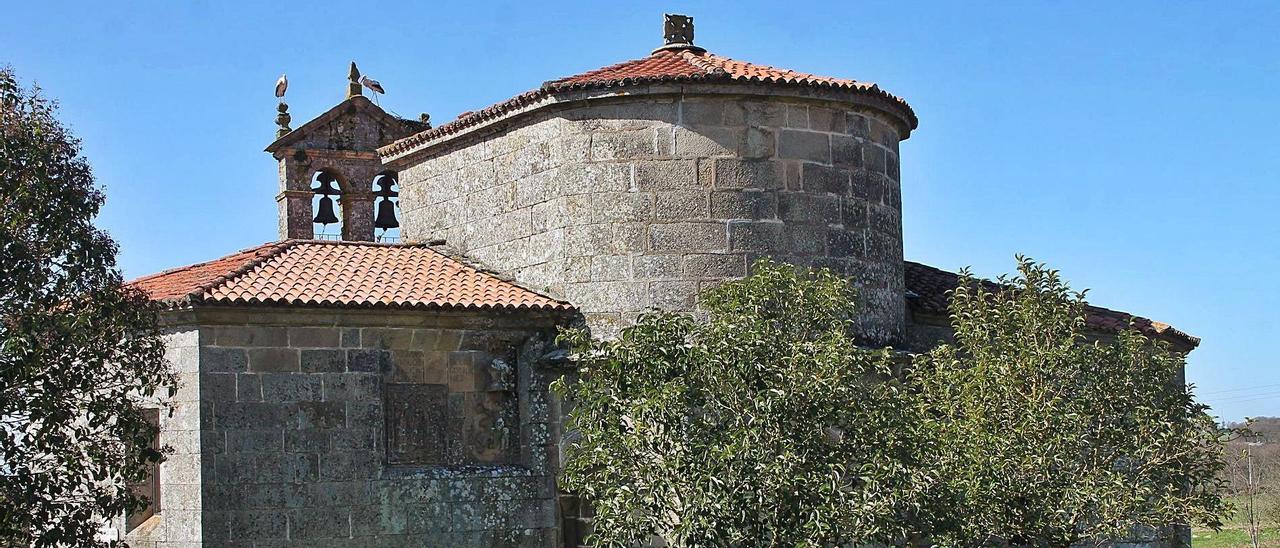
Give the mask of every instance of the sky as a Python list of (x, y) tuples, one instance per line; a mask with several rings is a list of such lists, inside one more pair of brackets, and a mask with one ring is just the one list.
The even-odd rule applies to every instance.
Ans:
[(128, 278), (216, 257), (276, 238), (276, 163), (262, 151), (275, 134), (274, 82), (282, 72), (290, 77), (288, 100), (294, 128), (342, 100), (349, 61), (386, 87), (381, 106), (410, 119), (427, 111), (436, 124), (534, 88), (547, 80), (646, 55), (661, 42), (663, 12), (693, 15), (697, 43), (721, 55), (813, 73), (873, 81), (911, 103), (921, 125), (901, 147), (905, 258), (948, 269), (970, 268), (979, 275), (994, 276), (1014, 270), (1014, 255), (1021, 252), (1060, 270), (1075, 289), (1089, 289), (1090, 302), (1167, 322), (1204, 340), (1189, 358), (1187, 378), (1223, 420), (1280, 415), (1280, 320), (1280, 290), (1280, 168), (1280, 2), (810, 2), (408, 3), (328, 1), (239, 3), (219, 1), (76, 3), (49, 1), (8, 3), (0, 39), (0, 61), (61, 102), (61, 117), (79, 137), (109, 200), (98, 221), (121, 246), (120, 264)]

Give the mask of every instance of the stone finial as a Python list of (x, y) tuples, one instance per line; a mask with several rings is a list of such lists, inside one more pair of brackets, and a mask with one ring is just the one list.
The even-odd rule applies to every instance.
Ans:
[(654, 50), (656, 52), (667, 50), (690, 50), (695, 52), (704, 52), (703, 48), (693, 45), (694, 37), (694, 26), (692, 17), (679, 14), (664, 14), (664, 45)]
[(693, 18), (689, 16), (678, 14), (664, 14), (664, 45), (668, 46), (677, 45), (693, 45), (694, 39), (694, 29)]
[(431, 129), (430, 116), (428, 113), (421, 113), (419, 118), (419, 122), (424, 125), (427, 129)]
[(291, 117), (288, 111), (288, 105), (282, 101), (278, 105), (278, 113), (275, 120), (278, 127), (276, 134), (277, 140), (292, 131), (289, 125), (291, 121)]
[(362, 86), (360, 82), (360, 73), (355, 62), (353, 60), (350, 64), (348, 79), (349, 79), (346, 97), (349, 98), (362, 95)]

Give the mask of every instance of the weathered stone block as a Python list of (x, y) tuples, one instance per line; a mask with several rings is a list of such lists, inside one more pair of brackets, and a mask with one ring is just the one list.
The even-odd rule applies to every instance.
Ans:
[(230, 529), (235, 532), (235, 536), (239, 538), (251, 538), (256, 540), (283, 539), (287, 538), (288, 527), (286, 514), (283, 510), (271, 511), (256, 510), (258, 511), (241, 511), (229, 513), (230, 523)]
[(657, 252), (722, 251), (727, 249), (727, 232), (725, 224), (721, 222), (684, 222), (682, 223), (656, 224), (651, 227), (650, 234), (650, 249)]
[(737, 127), (733, 128), (696, 126), (691, 128), (683, 127), (677, 127), (674, 133), (675, 145), (674, 156), (688, 158), (702, 158), (735, 156), (745, 147), (746, 139), (746, 133), (745, 128)]
[(743, 156), (747, 158), (768, 158), (774, 156), (776, 152), (776, 139), (772, 130), (756, 127), (748, 127), (746, 131), (745, 146), (743, 152)]
[(341, 346), (345, 348), (354, 348), (360, 346), (361, 337), (359, 328), (343, 328), (341, 331)]
[(783, 224), (779, 222), (730, 222), (729, 227), (729, 236), (730, 250), (737, 252), (748, 251), (766, 253), (781, 250), (784, 244), (783, 233)]
[(262, 397), (261, 384), (261, 375), (249, 373), (243, 373), (236, 376), (236, 389), (235, 396), (238, 401), (261, 401)]
[(261, 376), (263, 401), (275, 402), (316, 401), (323, 399), (323, 389), (320, 376), (305, 374), (270, 374)]
[(341, 372), (346, 370), (347, 351), (339, 349), (305, 349), (300, 352), (301, 371), (308, 373)]
[(720, 219), (744, 219), (759, 220), (777, 218), (777, 198), (774, 192), (755, 190), (745, 190), (743, 191), (715, 192), (710, 195), (710, 217)]
[(235, 386), (236, 382), (234, 373), (204, 373), (199, 376), (199, 388), (201, 395), (194, 399), (203, 399), (212, 401), (225, 400), (234, 401), (236, 390)]
[(831, 163), (831, 151), (830, 140), (827, 134), (803, 130), (782, 130), (778, 132), (777, 143), (777, 153), (780, 158), (805, 160), (822, 163)]
[(689, 254), (683, 258), (682, 273), (685, 278), (699, 279), (741, 277), (746, 274), (746, 265), (744, 256), (740, 254)]
[(823, 107), (809, 106), (809, 128), (816, 131), (842, 133), (845, 131), (845, 116), (843, 111), (836, 111), (832, 109)]
[(725, 124), (726, 108), (731, 104), (720, 100), (699, 101), (693, 100), (681, 101), (680, 122), (684, 125), (720, 126)]
[(425, 361), (424, 352), (418, 351), (399, 350), (391, 352), (391, 369), (386, 372), (388, 382), (401, 382), (422, 383)]
[(413, 348), (413, 330), (398, 328), (363, 328), (361, 346), (365, 348), (378, 348), (392, 350), (409, 350)]
[(860, 141), (852, 137), (841, 135), (833, 135), (831, 138), (832, 162), (836, 167), (859, 168), (863, 167), (862, 150)]
[(277, 428), (268, 430), (252, 429), (234, 429), (226, 431), (226, 451), (232, 453), (244, 453), (277, 452), (284, 450), (284, 437), (282, 429)]
[(818, 255), (823, 253), (826, 240), (826, 227), (818, 225), (785, 225), (784, 230), (785, 245), (788, 252), (797, 255)]
[(219, 326), (215, 328), (217, 346), (233, 346), (237, 347), (256, 346), (286, 346), (288, 341), (286, 328), (282, 327), (254, 326)]
[(283, 410), (286, 426), (297, 429), (324, 428), (335, 428), (345, 424), (347, 404), (343, 402), (303, 401), (286, 405)]
[(379, 373), (391, 370), (391, 355), (389, 351), (374, 349), (351, 349), (347, 351), (347, 367), (350, 372), (366, 372)]
[(767, 160), (714, 159), (714, 185), (717, 190), (734, 190), (751, 188), (756, 189), (772, 189), (781, 188), (784, 178), (781, 163)]
[(654, 214), (654, 199), (653, 194), (645, 192), (621, 192), (617, 193), (603, 193), (592, 196), (591, 219), (594, 222), (641, 221), (652, 219)]
[(203, 346), (200, 349), (200, 358), (201, 370), (209, 372), (241, 372), (248, 369), (248, 356), (246, 350), (239, 348), (226, 348)]
[(849, 175), (846, 171), (818, 164), (806, 163), (802, 167), (802, 186), (804, 191), (812, 193), (825, 193), (844, 194), (848, 192), (849, 186)]
[(290, 511), (289, 518), (289, 538), (298, 539), (350, 538), (350, 510), (346, 508), (305, 508)]
[(808, 108), (806, 105), (786, 104), (786, 127), (806, 129), (809, 127)]
[(655, 207), (655, 214), (658, 219), (692, 219), (707, 218), (709, 213), (708, 204), (708, 192), (701, 190), (686, 190), (684, 191), (664, 191), (655, 193), (656, 202)]
[(340, 332), (339, 328), (315, 327), (292, 327), (288, 329), (289, 347), (334, 348), (340, 346)]
[(859, 114), (852, 112), (846, 112), (845, 118), (846, 128), (846, 132), (850, 135), (862, 139), (870, 138), (870, 129), (869, 120), (865, 117)]
[(669, 130), (665, 133), (659, 128), (654, 129), (641, 129), (611, 132), (597, 132), (592, 135), (591, 148), (591, 157), (593, 161), (652, 158), (670, 153), (670, 135)]
[(308, 429), (284, 429), (284, 436), (285, 452), (314, 452), (327, 451), (329, 447), (329, 430), (310, 428)]
[(835, 196), (788, 192), (780, 194), (778, 210), (779, 216), (783, 221), (808, 224), (840, 224), (839, 198)]
[(869, 171), (876, 173), (885, 173), (886, 169), (886, 164), (885, 149), (869, 142), (862, 145), (862, 152), (865, 168)]
[(834, 257), (856, 257), (865, 255), (865, 245), (863, 232), (859, 231), (855, 232), (841, 229), (828, 229), (827, 233), (826, 248), (827, 255)]
[(591, 259), (591, 280), (604, 281), (621, 280), (630, 278), (632, 257), (628, 256), (623, 256), (601, 255)]
[(293, 372), (300, 371), (300, 359), (298, 350), (287, 348), (253, 348), (248, 350), (249, 370), (255, 372)]
[(700, 187), (697, 176), (695, 160), (656, 160), (637, 162), (634, 166), (634, 187), (643, 191), (689, 189)]
[(382, 381), (381, 375), (370, 373), (332, 373), (322, 375), (323, 400), (328, 401), (376, 401), (381, 397)]
[(644, 255), (634, 257), (632, 274), (635, 279), (659, 280), (668, 279), (676, 279), (680, 276), (681, 260), (681, 255)]

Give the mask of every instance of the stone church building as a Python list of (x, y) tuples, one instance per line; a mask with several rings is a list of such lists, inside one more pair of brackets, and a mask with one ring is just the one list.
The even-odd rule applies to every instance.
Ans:
[[(611, 336), (647, 309), (695, 311), (698, 292), (726, 278), (743, 276), (754, 259), (765, 256), (797, 264), (829, 267), (854, 278), (860, 291), (860, 335), (867, 344), (914, 350), (948, 337), (946, 291), (956, 285), (957, 275), (903, 259), (899, 146), (918, 126), (910, 105), (872, 83), (809, 74), (731, 59), (694, 45), (692, 19), (668, 15), (663, 45), (638, 59), (559, 79), (438, 126), (389, 114), (364, 96), (354, 64), (345, 101), (293, 130), (282, 102), (277, 139), (265, 149), (279, 161), (279, 241), (132, 281), (165, 307), (169, 358), (182, 377), (171, 415), (160, 414), (160, 442), (175, 449), (148, 488), (156, 500), (148, 511), (115, 523), (118, 536), (134, 546), (560, 546), (577, 544), (588, 512), (557, 490), (562, 411), (547, 386), (566, 371), (550, 343), (558, 325), (583, 321), (599, 336)], [(1135, 318), (1141, 328), (1189, 352), (1199, 341), (1165, 324)], [(1131, 315), (1094, 307), (1089, 326), (1103, 333), (1127, 326)], [(340, 229), (318, 239), (316, 220)]]

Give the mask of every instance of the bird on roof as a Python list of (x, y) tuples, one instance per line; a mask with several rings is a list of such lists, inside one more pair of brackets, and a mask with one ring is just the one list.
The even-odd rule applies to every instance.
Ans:
[(379, 82), (370, 78), (366, 75), (360, 77), (360, 82), (362, 85), (379, 94), (386, 94), (384, 89)]
[(283, 73), (277, 81), (275, 88), (275, 97), (283, 99), (287, 89), (288, 85), (288, 81), (286, 75)]

